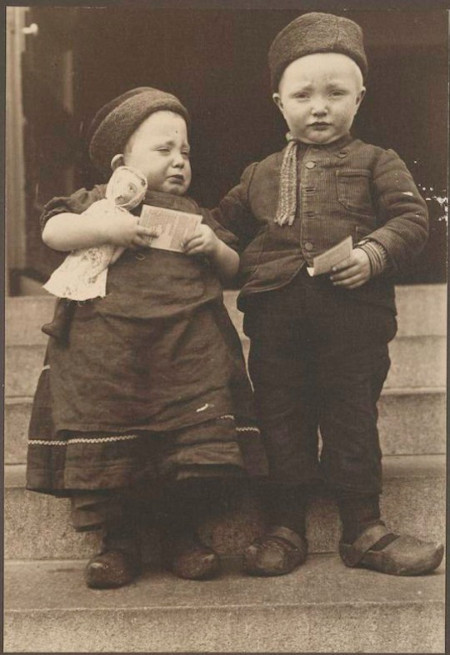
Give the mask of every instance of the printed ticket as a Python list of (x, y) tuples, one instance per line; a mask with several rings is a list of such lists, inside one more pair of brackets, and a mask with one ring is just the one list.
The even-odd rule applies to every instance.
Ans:
[(313, 267), (308, 267), (307, 270), (310, 276), (314, 276), (322, 274), (329, 273), (333, 267), (351, 255), (353, 248), (352, 236), (349, 236), (330, 249), (319, 255), (313, 259)]
[(140, 216), (139, 223), (146, 227), (156, 227), (159, 232), (159, 236), (155, 237), (148, 237), (148, 245), (155, 248), (177, 252), (183, 252), (182, 244), (185, 240), (190, 238), (196, 229), (197, 225), (201, 223), (202, 217), (197, 214), (193, 214), (170, 209), (144, 205)]

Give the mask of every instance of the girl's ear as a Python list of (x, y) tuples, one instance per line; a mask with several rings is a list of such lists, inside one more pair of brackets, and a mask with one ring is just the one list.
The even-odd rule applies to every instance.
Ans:
[(111, 163), (111, 168), (114, 172), (115, 171), (117, 167), (125, 165), (124, 164), (124, 158), (123, 154), (117, 154), (112, 158)]
[(282, 113), (283, 111), (283, 106), (281, 100), (280, 94), (278, 93), (274, 93), (272, 96), (272, 98), (275, 103), (280, 110)]

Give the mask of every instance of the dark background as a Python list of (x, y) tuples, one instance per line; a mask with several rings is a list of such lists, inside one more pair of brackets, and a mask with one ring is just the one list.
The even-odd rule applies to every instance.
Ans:
[[(289, 9), (281, 3), (204, 3), (202, 8), (187, 1), (183, 3), (114, 4), (104, 7), (72, 7), (36, 6), (31, 9), (30, 20), (39, 24), (39, 34), (24, 59), (24, 94), (27, 131), (28, 267), (43, 279), (50, 273), (58, 259), (41, 244), (37, 227), (39, 211), (48, 199), (100, 181), (89, 165), (83, 142), (84, 131), (98, 108), (117, 95), (136, 86), (153, 86), (175, 93), (187, 107), (192, 117), (191, 135), (193, 178), (190, 194), (202, 204), (211, 207), (237, 182), (246, 165), (284, 147), (286, 127), (271, 98), (267, 60), (268, 47), (279, 30), (304, 11), (305, 3), (289, 3)], [(367, 93), (354, 126), (355, 137), (396, 150), (406, 162), (429, 205), (431, 220), (431, 240), (414, 270), (406, 274), (399, 282), (444, 282), (446, 275), (446, 223), (442, 206), (435, 198), (447, 196), (448, 108), (448, 19), (445, 10), (385, 10), (370, 2), (370, 8), (332, 11), (358, 21), (364, 31), (369, 67)], [(58, 59), (69, 47), (73, 52), (74, 113), (65, 110), (58, 100), (54, 71)], [(68, 187), (65, 171), (75, 170)]]

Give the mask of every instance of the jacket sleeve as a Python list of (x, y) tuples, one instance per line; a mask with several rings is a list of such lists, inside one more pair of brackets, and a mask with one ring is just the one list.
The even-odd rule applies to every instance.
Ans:
[(41, 231), (43, 230), (48, 220), (54, 216), (63, 213), (70, 213), (81, 214), (91, 206), (95, 202), (105, 197), (106, 185), (98, 185), (89, 190), (83, 188), (75, 192), (71, 196), (65, 197), (56, 197), (51, 200), (44, 206), (44, 210), (40, 217), (40, 223)]
[(428, 211), (425, 201), (420, 194), (407, 167), (397, 154), (392, 150), (385, 150), (378, 158), (374, 168), (373, 181), (374, 198), (377, 206), (378, 220), (380, 227), (369, 235), (371, 240), (378, 242), (385, 249), (392, 267), (392, 272), (397, 273), (405, 269), (422, 250), (427, 242), (429, 228), (428, 221)]
[(237, 251), (241, 253), (254, 238), (259, 228), (258, 222), (252, 214), (249, 197), (249, 191), (251, 182), (258, 163), (253, 163), (244, 170), (239, 184), (233, 188), (229, 192), (220, 202), (217, 208), (212, 211), (213, 218), (221, 225), (237, 237)]

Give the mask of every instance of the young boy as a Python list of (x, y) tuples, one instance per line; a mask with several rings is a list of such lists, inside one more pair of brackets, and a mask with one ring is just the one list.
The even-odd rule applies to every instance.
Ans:
[[(133, 213), (105, 204), (105, 184), (79, 190), (69, 197), (52, 199), (46, 206), (42, 219), (44, 242), (52, 248), (63, 251), (87, 249), (97, 257), (104, 244), (125, 250), (107, 270), (106, 295), (80, 303), (63, 301), (66, 315), (49, 341), (46, 360), (35, 397), (29, 432), (27, 489), (72, 498), (74, 526), (80, 530), (103, 528), (103, 549), (87, 565), (86, 576), (88, 587), (109, 588), (129, 584), (141, 570), (141, 556), (136, 534), (135, 505), (153, 489), (164, 500), (158, 511), (165, 531), (164, 560), (177, 577), (200, 580), (218, 575), (220, 564), (219, 555), (199, 538), (200, 524), (219, 508), (221, 487), (220, 480), (241, 478), (245, 472), (264, 473), (264, 453), (258, 454), (259, 431), (251, 420), (252, 395), (238, 336), (223, 304), (221, 280), (232, 278), (237, 273), (239, 257), (231, 246), (236, 239), (219, 225), (186, 194), (191, 180), (186, 109), (175, 96), (149, 87), (139, 87), (117, 97), (97, 112), (90, 129), (89, 151), (92, 162), (107, 175), (115, 164), (131, 167), (145, 177), (148, 192)], [(183, 214), (200, 214), (196, 230), (184, 239), (182, 253), (148, 247), (148, 237), (156, 234), (139, 222), (143, 204), (171, 209)]]
[[(396, 335), (396, 312), (392, 274), (402, 270), (422, 250), (428, 235), (427, 209), (406, 167), (395, 152), (364, 143), (351, 135), (350, 129), (365, 92), (366, 61), (361, 28), (350, 19), (314, 12), (296, 18), (276, 36), (268, 53), (273, 97), (289, 128), (287, 148), (247, 167), (238, 186), (232, 189), (216, 209), (216, 218), (239, 237), (242, 251), (240, 269), (242, 288), (237, 304), (244, 313), (244, 330), (251, 340), (249, 368), (255, 391), (258, 416), (269, 460), (270, 478), (263, 501), (270, 529), (245, 552), (246, 570), (253, 575), (278, 575), (288, 573), (306, 560), (305, 518), (308, 492), (321, 479), (337, 499), (343, 530), (339, 551), (346, 566), (360, 566), (395, 575), (421, 574), (435, 569), (442, 560), (444, 546), (389, 532), (380, 517), (381, 453), (377, 429), (377, 402), (390, 366), (387, 343)], [(325, 274), (312, 278), (306, 270), (317, 256), (351, 235), (354, 246), (350, 257)], [(318, 428), (324, 445), (318, 455)]]

